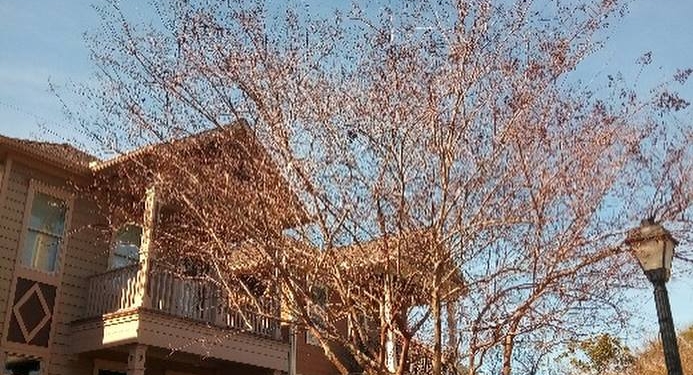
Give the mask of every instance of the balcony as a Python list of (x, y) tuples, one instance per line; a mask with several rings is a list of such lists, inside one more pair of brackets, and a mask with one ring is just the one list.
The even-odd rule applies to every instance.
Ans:
[(212, 282), (201, 278), (181, 277), (175, 273), (153, 264), (148, 268), (142, 263), (110, 271), (90, 277), (84, 318), (73, 323), (73, 352), (78, 353), (132, 344), (141, 344), (281, 370), (286, 370), (288, 344), (282, 341), (279, 321), (269, 317), (279, 316), (278, 303), (260, 300), (260, 315), (256, 307), (244, 309), (241, 299), (234, 299)]

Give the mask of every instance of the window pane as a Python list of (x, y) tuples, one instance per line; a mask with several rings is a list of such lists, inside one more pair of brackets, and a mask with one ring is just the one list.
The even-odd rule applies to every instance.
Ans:
[(110, 261), (110, 268), (118, 268), (137, 263), (139, 260), (139, 254), (141, 243), (142, 230), (140, 226), (133, 225), (126, 226), (117, 233), (115, 238), (114, 245), (113, 254)]
[(110, 265), (111, 269), (122, 268), (131, 265), (135, 263), (132, 259), (119, 256), (114, 254), (111, 259), (111, 261)]
[(128, 225), (119, 230), (116, 236), (116, 242), (121, 244), (132, 245), (138, 247), (141, 245), (141, 241), (142, 231), (141, 227), (134, 225)]
[(55, 271), (58, 257), (58, 251), (60, 243), (60, 238), (36, 232), (30, 229), (27, 233), (21, 260), (22, 264), (30, 267), (49, 272)]
[(116, 243), (116, 247), (114, 251), (114, 255), (126, 258), (137, 261), (139, 257), (139, 247), (134, 245), (123, 243)]
[(32, 205), (29, 227), (40, 231), (54, 234), (62, 237), (65, 223), (66, 206), (65, 202), (57, 198), (39, 192), (35, 192), (34, 199)]

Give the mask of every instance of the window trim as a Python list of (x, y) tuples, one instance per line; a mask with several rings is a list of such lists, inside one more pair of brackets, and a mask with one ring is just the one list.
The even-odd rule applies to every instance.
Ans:
[[(19, 239), (16, 259), (17, 269), (17, 276), (27, 276), (36, 280), (57, 286), (57, 282), (60, 278), (65, 267), (65, 254), (68, 247), (69, 239), (69, 233), (71, 229), (72, 214), (74, 207), (74, 196), (66, 191), (60, 188), (42, 183), (32, 179), (29, 184), (22, 223), (22, 231)], [(36, 193), (41, 193), (62, 200), (66, 205), (65, 221), (56, 259), (56, 268), (52, 271), (46, 271), (23, 264), (21, 260), (28, 236), (30, 228), (29, 227), (31, 216), (31, 212)], [(38, 233), (44, 233), (40, 230), (30, 229)], [(56, 236), (52, 233), (46, 233), (51, 236)]]

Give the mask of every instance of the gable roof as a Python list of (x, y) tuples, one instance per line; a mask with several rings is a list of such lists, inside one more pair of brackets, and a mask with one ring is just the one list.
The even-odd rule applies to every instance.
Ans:
[(211, 129), (174, 140), (141, 147), (106, 160), (102, 160), (67, 143), (58, 143), (32, 140), (16, 138), (0, 135), (0, 146), (4, 146), (14, 151), (25, 154), (46, 162), (75, 172), (88, 173), (96, 173), (140, 156), (155, 152), (161, 148), (170, 146), (179, 147), (185, 147), (185, 145), (217, 138), (225, 130), (236, 136), (248, 136), (250, 130), (245, 120), (240, 120), (231, 124)]
[(158, 159), (166, 159), (170, 153), (186, 152), (218, 146), (222, 144), (235, 144), (246, 149), (253, 164), (259, 161), (260, 165), (253, 165), (252, 171), (259, 171), (262, 165), (264, 173), (274, 181), (270, 189), (275, 193), (278, 200), (286, 204), (281, 209), (294, 225), (308, 222), (308, 214), (283, 174), (247, 122), (241, 119), (230, 124), (217, 127), (181, 138), (146, 146), (104, 161), (97, 158), (68, 144), (33, 141), (0, 136), (0, 146), (43, 162), (52, 167), (58, 167), (62, 170), (74, 173), (80, 177), (93, 178), (100, 176), (108, 176), (118, 165), (124, 168), (137, 167)]
[[(355, 244), (335, 249), (335, 263), (345, 271), (352, 270), (361, 274), (365, 271), (370, 275), (376, 275), (393, 272), (411, 281), (416, 285), (421, 287), (430, 281), (429, 272), (434, 270), (436, 262), (443, 261), (443, 273), (450, 273), (443, 285), (447, 291), (458, 290), (458, 293), (466, 293), (467, 285), (450, 249), (439, 243), (433, 232), (426, 229), (418, 229), (395, 235), (386, 236)], [(438, 258), (432, 252), (433, 248), (439, 251)]]
[(250, 128), (245, 120), (242, 119), (226, 125), (213, 128), (197, 133), (188, 135), (180, 138), (141, 147), (131, 151), (123, 153), (107, 160), (92, 164), (91, 168), (95, 172), (99, 172), (123, 163), (134, 160), (139, 157), (145, 155), (154, 154), (166, 148), (174, 150), (181, 150), (191, 146), (197, 145), (215, 140), (220, 139), (226, 136), (237, 139), (250, 139), (251, 142), (256, 142)]
[(0, 145), (10, 150), (27, 155), (56, 166), (61, 167), (74, 172), (82, 173), (86, 173), (90, 171), (90, 164), (100, 161), (99, 159), (67, 143), (58, 143), (38, 141), (15, 138), (0, 135)]

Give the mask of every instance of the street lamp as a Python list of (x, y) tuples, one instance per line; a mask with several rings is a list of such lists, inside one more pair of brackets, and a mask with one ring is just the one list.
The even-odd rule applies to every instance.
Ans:
[(642, 221), (641, 226), (629, 232), (626, 242), (633, 250), (634, 254), (647, 277), (654, 286), (654, 295), (665, 359), (669, 375), (683, 375), (676, 335), (671, 313), (670, 304), (666, 287), (666, 283), (669, 279), (674, 251), (677, 242), (665, 228), (650, 219)]

